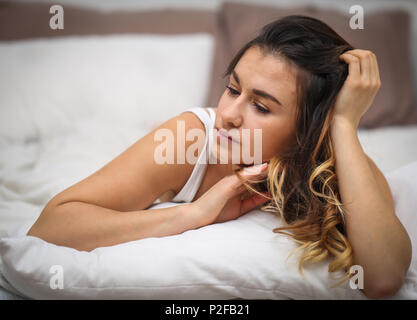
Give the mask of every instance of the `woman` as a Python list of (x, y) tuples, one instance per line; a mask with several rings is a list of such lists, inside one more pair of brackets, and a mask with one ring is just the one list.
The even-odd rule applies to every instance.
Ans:
[[(92, 175), (58, 194), (48, 203), (28, 234), (56, 244), (87, 250), (148, 237), (157, 237), (175, 234), (214, 223), (232, 220), (261, 205), (265, 205), (262, 209), (279, 214), (288, 223), (287, 227), (273, 230), (292, 236), (304, 251), (300, 261), (300, 269), (305, 262), (316, 262), (332, 256), (329, 272), (344, 270), (348, 278), (351, 265), (360, 265), (364, 272), (364, 293), (371, 298), (392, 296), (401, 286), (411, 260), (411, 242), (405, 229), (395, 215), (393, 199), (386, 179), (370, 158), (363, 151), (356, 133), (360, 119), (371, 104), (380, 86), (376, 56), (371, 51), (354, 49), (330, 28), (319, 20), (302, 16), (288, 16), (265, 26), (257, 37), (246, 44), (236, 55), (226, 71), (230, 81), (217, 106), (214, 127), (228, 133), (234, 139), (225, 148), (220, 137), (213, 139), (210, 155), (221, 160), (221, 149), (232, 150), (233, 144), (242, 142), (236, 133), (250, 131), (250, 150), (255, 150), (254, 129), (262, 129), (262, 166), (240, 169), (252, 163), (233, 163), (231, 151), (227, 156), (227, 163), (209, 163), (192, 201), (174, 207), (145, 210), (159, 197), (167, 192), (179, 194), (196, 165), (188, 163), (157, 164), (153, 153), (158, 146), (154, 138), (161, 128), (174, 133), (173, 151), (179, 146), (177, 123), (184, 120), (186, 133), (194, 129), (204, 130), (204, 126), (193, 113), (185, 112), (167, 121), (134, 144), (115, 159)], [(185, 149), (189, 150), (191, 142), (185, 141)]]

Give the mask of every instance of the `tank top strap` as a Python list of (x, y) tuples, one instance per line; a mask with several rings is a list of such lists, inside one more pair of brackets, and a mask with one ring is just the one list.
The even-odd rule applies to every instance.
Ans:
[[(214, 125), (215, 117), (215, 111), (211, 108), (189, 108), (183, 112), (190, 111), (197, 115), (204, 125), (206, 131), (204, 148), (202, 150), (199, 156), (191, 174), (189, 178), (183, 187), (180, 191), (171, 201), (174, 202), (184, 202), (191, 203), (195, 196), (198, 190), (206, 171), (209, 160), (209, 155), (210, 147), (212, 143), (212, 138), (213, 138), (211, 133)], [(205, 111), (208, 110), (209, 114)]]

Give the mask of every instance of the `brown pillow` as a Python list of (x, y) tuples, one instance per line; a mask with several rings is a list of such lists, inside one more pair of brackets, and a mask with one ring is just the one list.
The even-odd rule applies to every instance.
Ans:
[(0, 40), (12, 40), (43, 37), (75, 35), (106, 34), (135, 33), (173, 34), (207, 32), (217, 34), (217, 12), (205, 10), (183, 9), (173, 9), (167, 8), (161, 9), (130, 11), (100, 11), (64, 4), (64, 30), (52, 30), (49, 26), (49, 20), (52, 16), (48, 11), (52, 4), (38, 3), (15, 3), (10, 2), (0, 2)]
[(224, 41), (229, 45), (222, 54), (223, 60), (215, 62), (211, 92), (207, 105), (216, 106), (228, 79), (222, 79), (221, 75), (226, 69), (227, 65), (237, 51), (248, 41), (255, 37), (262, 26), (278, 18), (292, 14), (308, 15), (320, 19), (331, 27), (353, 46), (358, 49), (370, 50), (376, 54), (378, 61), (380, 76), (382, 84), (371, 106), (361, 119), (359, 126), (363, 128), (372, 128), (391, 125), (402, 125), (417, 124), (417, 111), (413, 89), (413, 81), (411, 72), (409, 40), (410, 24), (410, 18), (407, 12), (399, 10), (394, 10), (365, 13), (364, 22), (364, 29), (350, 29), (349, 24), (350, 15), (337, 11), (307, 6), (288, 8), (232, 3), (224, 2), (219, 19), (223, 22)]

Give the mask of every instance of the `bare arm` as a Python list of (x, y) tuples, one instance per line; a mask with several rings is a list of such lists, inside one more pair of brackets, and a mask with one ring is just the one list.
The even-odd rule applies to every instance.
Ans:
[[(185, 231), (202, 227), (216, 222), (222, 222), (234, 219), (260, 205), (268, 199), (258, 195), (242, 200), (240, 195), (245, 190), (240, 179), (233, 174), (222, 179), (209, 189), (204, 195), (194, 202), (181, 204), (172, 207), (157, 209), (122, 212), (79, 201), (68, 202), (61, 204), (56, 204), (52, 201), (43, 211), (38, 220), (28, 232), (28, 236), (35, 236), (47, 241), (58, 245), (71, 247), (83, 251), (90, 251), (98, 247), (109, 246), (150, 237), (160, 237), (183, 233)], [(258, 170), (253, 173), (243, 173), (242, 180), (258, 174)], [(217, 221), (220, 215), (222, 221)], [(266, 169), (265, 165), (262, 172)]]
[(226, 176), (209, 189), (206, 193), (194, 202), (181, 204), (172, 207), (157, 209), (122, 212), (79, 201), (73, 201), (60, 204), (54, 198), (45, 208), (37, 221), (27, 234), (31, 236), (35, 236), (58, 245), (72, 247), (79, 250), (90, 251), (98, 247), (109, 246), (150, 237), (162, 237), (181, 233), (188, 230), (195, 229), (217, 222), (222, 222), (234, 219), (262, 204), (267, 200), (265, 197), (257, 195), (241, 200), (241, 193), (246, 190), (241, 182), (251, 177), (257, 177), (265, 174), (266, 165), (261, 171), (249, 168), (242, 171), (241, 180), (235, 175)]
[(332, 128), (332, 138), (336, 161), (336, 170), (341, 196), (346, 212), (346, 225), (347, 235), (353, 249), (354, 263), (362, 266), (364, 271), (364, 293), (370, 297), (386, 297), (391, 296), (400, 289), (411, 261), (411, 241), (405, 229), (395, 214), (394, 205), (389, 187), (383, 175), (376, 166), (363, 151), (356, 133), (356, 129), (346, 122), (342, 121), (334, 121)]
[(335, 166), (341, 198), (344, 205), (347, 237), (353, 249), (353, 262), (363, 267), (364, 275), (364, 286), (363, 291), (369, 298), (378, 298), (389, 297), (395, 294), (401, 287), (411, 262), (411, 242), (406, 230), (396, 215), (392, 195), (385, 177), (364, 152), (358, 139), (357, 132), (361, 118), (370, 107), (381, 85), (377, 59), (375, 54), (368, 50), (354, 49), (343, 53), (338, 59), (348, 64), (348, 75), (336, 98), (333, 111), (333, 117), (330, 130), (336, 161)]
[[(139, 140), (114, 159), (88, 177), (59, 193), (48, 203), (27, 235), (35, 236), (56, 244), (87, 251), (102, 246), (109, 246), (124, 242), (150, 237), (157, 237), (177, 234), (189, 229), (196, 229), (199, 225), (194, 223), (195, 216), (190, 213), (189, 206), (184, 204), (173, 207), (151, 210), (146, 210), (156, 199), (167, 191), (174, 192), (180, 190), (191, 173), (194, 165), (189, 163), (181, 164), (158, 164), (155, 160), (154, 150), (161, 144), (153, 138), (158, 129), (168, 130), (173, 133), (174, 139), (173, 150), (177, 151), (177, 121), (185, 121), (187, 131), (196, 128), (204, 129), (204, 126), (196, 116), (189, 112), (185, 112), (167, 121)], [(190, 146), (193, 141), (186, 141), (186, 149)]]
[(109, 246), (150, 237), (160, 237), (178, 234), (190, 229), (195, 229), (201, 226), (188, 204), (181, 204), (173, 207), (149, 210), (141, 210), (126, 212), (122, 212), (97, 206), (92, 204), (80, 202), (68, 202), (58, 206), (46, 208), (36, 224), (29, 230), (28, 235), (38, 237), (44, 240), (58, 245), (70, 247), (83, 251), (90, 251), (98, 247)]

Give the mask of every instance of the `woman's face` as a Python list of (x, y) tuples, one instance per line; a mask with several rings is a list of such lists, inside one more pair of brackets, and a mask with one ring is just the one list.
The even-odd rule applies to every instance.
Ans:
[[(264, 56), (259, 47), (252, 47), (245, 52), (235, 67), (229, 79), (228, 87), (220, 98), (214, 127), (218, 130), (225, 129), (231, 136), (236, 138), (236, 142), (228, 141), (221, 143), (222, 138), (216, 136), (214, 141), (217, 145), (217, 156), (214, 151), (218, 162), (226, 157), (220, 154), (221, 149), (227, 148), (228, 152), (223, 151), (223, 155), (227, 153), (228, 163), (232, 163), (232, 151), (233, 143), (240, 152), (240, 163), (248, 165), (254, 163), (254, 159), (248, 163), (243, 156), (244, 149), (253, 158), (255, 147), (254, 129), (262, 129), (262, 162), (268, 161), (275, 155), (283, 151), (292, 143), (295, 131), (296, 101), (296, 72), (295, 68), (276, 56), (268, 55)], [(250, 134), (250, 144), (243, 143), (243, 129)]]

